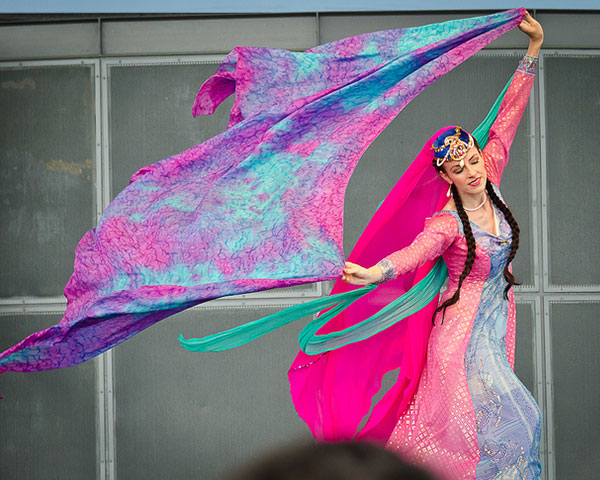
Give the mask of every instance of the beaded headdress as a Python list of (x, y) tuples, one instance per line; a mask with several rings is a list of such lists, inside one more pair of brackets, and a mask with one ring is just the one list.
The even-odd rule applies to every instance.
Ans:
[(474, 141), (471, 135), (460, 127), (456, 126), (447, 130), (437, 137), (430, 148), (434, 151), (434, 156), (437, 166), (441, 167), (446, 160), (460, 160), (459, 166), (464, 167), (464, 158), (468, 150), (474, 146)]

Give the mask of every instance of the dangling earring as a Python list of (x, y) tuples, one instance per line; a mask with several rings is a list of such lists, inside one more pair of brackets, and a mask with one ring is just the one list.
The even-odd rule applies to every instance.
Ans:
[(452, 184), (450, 184), (446, 195), (447, 197), (451, 197), (452, 194), (451, 189)]

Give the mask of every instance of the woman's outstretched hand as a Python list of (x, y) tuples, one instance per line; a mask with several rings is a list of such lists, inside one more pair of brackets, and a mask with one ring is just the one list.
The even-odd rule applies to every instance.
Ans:
[(530, 45), (535, 43), (538, 47), (542, 44), (544, 36), (542, 27), (540, 23), (536, 20), (526, 11), (525, 15), (522, 20), (518, 27), (520, 30), (530, 37)]
[(383, 273), (380, 267), (376, 265), (367, 269), (357, 264), (346, 261), (345, 264), (344, 273), (341, 277), (341, 279), (350, 284), (355, 285), (367, 285), (381, 280)]

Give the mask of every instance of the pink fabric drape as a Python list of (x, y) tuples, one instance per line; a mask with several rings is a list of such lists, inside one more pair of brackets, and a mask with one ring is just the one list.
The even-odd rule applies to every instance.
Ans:
[[(364, 341), (313, 357), (299, 352), (288, 373), (293, 401), (300, 416), (306, 421), (315, 437), (320, 440), (365, 439), (384, 444), (390, 435), (399, 414), (405, 408), (415, 392), (423, 365), (432, 324), (432, 316), (438, 301), (437, 295), (427, 307), (385, 331)], [(426, 143), (417, 157), (380, 206), (347, 260), (368, 267), (394, 251), (409, 245), (423, 228), (426, 219), (442, 208), (447, 201), (446, 194), (447, 186), (436, 174), (432, 166), (431, 142), (443, 131), (451, 127), (446, 126), (434, 134)], [(431, 260), (418, 269), (379, 286), (377, 290), (362, 298), (322, 328), (318, 333), (328, 333), (354, 324), (373, 314), (405, 292), (429, 272), (435, 262)], [(400, 367), (396, 383), (375, 406), (364, 428), (357, 434), (356, 429), (370, 409), (372, 397), (379, 391), (383, 374)], [(333, 294), (356, 288), (338, 279), (332, 290)]]

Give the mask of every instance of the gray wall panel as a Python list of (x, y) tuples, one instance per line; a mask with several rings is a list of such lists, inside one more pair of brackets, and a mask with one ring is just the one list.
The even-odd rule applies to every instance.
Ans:
[(600, 12), (576, 13), (557, 13), (545, 12), (540, 14), (536, 17), (542, 25), (544, 30), (544, 49), (553, 48), (600, 48)]
[(588, 303), (550, 303), (550, 327), (552, 334), (552, 379), (555, 470), (557, 479), (576, 478), (580, 480), (597, 480), (600, 469), (600, 458), (598, 454), (600, 422), (598, 418), (598, 409), (600, 405), (600, 385), (597, 380), (600, 369), (600, 302)]
[(27, 59), (83, 57), (100, 54), (99, 31), (99, 24), (95, 22), (86, 22), (84, 23), (69, 23), (22, 25), (8, 25), (0, 26), (0, 60), (23, 60)]
[(0, 131), (0, 205), (0, 251), (13, 253), (0, 255), (0, 296), (62, 296), (64, 287), (72, 273), (75, 247), (86, 231), (93, 227), (95, 217), (94, 196), (95, 174), (95, 92), (93, 80), (94, 66), (87, 65), (0, 69), (0, 117), (3, 125)]
[(299, 50), (305, 50), (316, 45), (316, 19), (314, 15), (299, 16), (277, 16), (238, 18), (189, 19), (171, 20), (137, 21), (122, 21), (106, 20), (103, 26), (103, 52), (110, 55), (184, 53), (227, 53), (236, 46), (260, 46)]
[(516, 303), (516, 329), (515, 366), (514, 370), (519, 379), (533, 395), (536, 391), (536, 374), (535, 370), (536, 366), (536, 349), (534, 333), (535, 323), (534, 309), (533, 304), (527, 303)]
[(600, 285), (600, 254), (597, 240), (600, 235), (600, 225), (597, 220), (600, 201), (600, 190), (598, 186), (600, 175), (600, 162), (596, 161), (597, 155), (597, 133), (600, 129), (600, 110), (597, 100), (600, 96), (600, 55), (576, 56), (544, 55), (544, 78), (546, 98), (545, 111), (546, 133), (547, 210), (549, 263), (549, 280), (552, 285)]
[(289, 393), (287, 371), (298, 349), (297, 337), (301, 323), (278, 330), (238, 349), (214, 353), (192, 353), (180, 347), (177, 338), (180, 332), (186, 337), (199, 337), (274, 313), (278, 308), (247, 307), (223, 309), (193, 309), (178, 314), (141, 333), (114, 349), (116, 420), (117, 478), (171, 479), (190, 478), (214, 479), (227, 470), (280, 443), (295, 438), (310, 438), (309, 431), (295, 411)]
[[(269, 46), (297, 50), (304, 50), (316, 44), (315, 14), (287, 16), (276, 15), (241, 18), (184, 18), (172, 20), (141, 20), (135, 17), (125, 20), (104, 19), (102, 24), (95, 22), (19, 25), (7, 25), (0, 27), (0, 60), (88, 56), (104, 54), (115, 55), (180, 53), (226, 53), (237, 45)], [(320, 18), (321, 43), (365, 32), (430, 24), (465, 17), (464, 13), (451, 14), (443, 13), (426, 14), (407, 12), (395, 14), (367, 13), (347, 14), (321, 13)], [(563, 13), (545, 12), (537, 15), (545, 30), (545, 48), (600, 48), (600, 31), (597, 27), (600, 17), (599, 13)], [(514, 29), (490, 44), (489, 48), (524, 48), (527, 42), (523, 34)], [(490, 12), (469, 12), (468, 16), (477, 16), (489, 13)], [(100, 52), (100, 24), (103, 30), (102, 36), (103, 52)]]
[[(4, 397), (0, 402), (0, 477), (4, 480), (43, 479), (92, 479), (96, 477), (97, 462), (96, 449), (95, 361), (91, 361), (70, 368), (32, 373), (20, 373), (8, 372), (0, 375), (0, 395)], [(41, 315), (30, 315), (13, 314), (0, 316), (0, 352), (19, 342), (28, 335), (58, 322), (61, 318), (61, 314)]]

